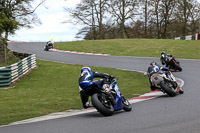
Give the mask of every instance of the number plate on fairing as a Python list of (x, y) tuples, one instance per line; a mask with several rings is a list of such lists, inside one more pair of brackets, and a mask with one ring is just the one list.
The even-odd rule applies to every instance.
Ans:
[(162, 75), (155, 73), (157, 74), (153, 74), (151, 77), (151, 80), (154, 84), (159, 85), (162, 80), (163, 82), (163, 77), (160, 76)]

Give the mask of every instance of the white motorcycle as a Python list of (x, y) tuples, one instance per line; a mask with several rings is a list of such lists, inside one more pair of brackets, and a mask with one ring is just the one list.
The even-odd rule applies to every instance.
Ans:
[(157, 73), (153, 73), (150, 77), (150, 79), (152, 83), (152, 85), (159, 86), (160, 86), (162, 92), (166, 93), (170, 96), (172, 97), (177, 95), (178, 94), (183, 94), (183, 90), (181, 89), (180, 88), (180, 87), (176, 81), (175, 77), (172, 75), (171, 71), (168, 71), (167, 74), (158, 72)]

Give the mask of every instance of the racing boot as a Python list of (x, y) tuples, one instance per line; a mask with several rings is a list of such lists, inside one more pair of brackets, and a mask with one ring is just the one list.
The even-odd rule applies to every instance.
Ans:
[(86, 102), (85, 105), (86, 109), (87, 108), (93, 107), (92, 103), (90, 102)]
[(182, 88), (177, 86), (176, 89), (176, 93), (181, 94), (185, 93), (184, 92)]

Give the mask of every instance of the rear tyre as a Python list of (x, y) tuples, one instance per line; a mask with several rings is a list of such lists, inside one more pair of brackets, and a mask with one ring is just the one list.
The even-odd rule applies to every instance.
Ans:
[(103, 97), (101, 96), (106, 94), (102, 94), (96, 93), (94, 95), (93, 93), (91, 100), (93, 105), (102, 115), (107, 116), (111, 116), (113, 114), (114, 110), (113, 105), (112, 106), (111, 102), (106, 103), (105, 101), (108, 101)]
[(174, 61), (174, 66), (176, 71), (177, 70), (182, 71), (182, 69), (179, 64)]
[(164, 91), (165, 92), (171, 97), (173, 97), (177, 95), (175, 90), (173, 89), (175, 88), (170, 87), (166, 82), (162, 81), (161, 81), (160, 85), (161, 87)]

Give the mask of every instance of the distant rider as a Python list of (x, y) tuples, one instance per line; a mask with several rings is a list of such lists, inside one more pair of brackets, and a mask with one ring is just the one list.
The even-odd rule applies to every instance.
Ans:
[[(108, 80), (108, 79), (113, 76), (111, 76), (107, 74), (103, 73), (93, 72), (90, 67), (83, 67), (81, 70), (81, 74), (79, 78), (79, 90), (82, 103), (83, 107), (86, 108), (92, 107), (92, 104), (89, 102), (88, 101), (89, 96), (85, 93), (85, 89), (86, 90), (92, 89), (92, 87), (88, 85), (88, 83), (93, 82), (94, 78), (104, 78), (97, 81), (97, 83), (101, 86), (102, 86), (103, 89), (105, 89), (105, 91), (109, 91), (109, 87), (110, 83)], [(84, 88), (80, 87), (83, 86), (84, 86)], [(81, 86), (80, 85), (81, 83)]]
[(51, 39), (51, 40), (47, 42), (47, 45), (52, 47), (53, 49), (54, 43), (53, 39)]
[[(160, 60), (162, 64), (162, 65), (166, 65), (167, 68), (169, 64), (168, 64), (171, 57), (174, 57), (170, 54), (166, 54), (163, 50), (161, 53), (161, 56)], [(174, 59), (175, 61), (175, 58)]]

